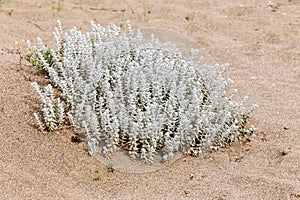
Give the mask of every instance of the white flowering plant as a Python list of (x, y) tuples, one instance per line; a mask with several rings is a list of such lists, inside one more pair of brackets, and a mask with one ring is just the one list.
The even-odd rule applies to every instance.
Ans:
[[(36, 82), (31, 84), (40, 97), (43, 107), (42, 120), (36, 113), (34, 114), (38, 122), (44, 129), (53, 130), (60, 125), (67, 122), (85, 131), (85, 142), (91, 155), (95, 154), (99, 145), (103, 144), (102, 153), (107, 156), (111, 155), (117, 148), (126, 149), (132, 158), (138, 157), (150, 164), (158, 152), (162, 152), (164, 161), (172, 158), (175, 152), (180, 151), (196, 156), (206, 151), (229, 145), (244, 136), (252, 134), (256, 129), (252, 126), (246, 127), (247, 120), (254, 109), (255, 105), (248, 108), (244, 106), (247, 96), (240, 102), (233, 101), (233, 97), (237, 90), (230, 90), (233, 81), (223, 79), (223, 73), (227, 65), (223, 66), (216, 65), (212, 66), (195, 59), (197, 52), (193, 50), (189, 58), (184, 58), (174, 43), (162, 43), (153, 36), (148, 40), (144, 40), (142, 33), (138, 29), (135, 33), (128, 21), (127, 30), (122, 32), (119, 26), (113, 25), (105, 27), (91, 23), (92, 30), (90, 32), (82, 33), (74, 27), (68, 32), (62, 32), (60, 21), (54, 32), (56, 43), (56, 50), (48, 49), (38, 37), (38, 46), (31, 47), (28, 41), (28, 48), (35, 51), (39, 61), (53, 82), (42, 91)], [(55, 97), (52, 87), (56, 88), (61, 92)], [(51, 52), (46, 55), (42, 52)]]

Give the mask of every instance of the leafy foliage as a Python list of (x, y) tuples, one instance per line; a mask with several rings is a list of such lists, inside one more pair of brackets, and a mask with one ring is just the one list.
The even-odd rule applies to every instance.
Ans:
[[(25, 56), (25, 60), (30, 63), (32, 67), (42, 72), (42, 73), (47, 75), (47, 72), (41, 60), (38, 56), (38, 53), (39, 52), (31, 48), (28, 48), (29, 53)], [(53, 65), (54, 64), (53, 59), (52, 57), (49, 49), (45, 50), (47, 51), (40, 51), (39, 53), (41, 53), (46, 61), (49, 65)]]

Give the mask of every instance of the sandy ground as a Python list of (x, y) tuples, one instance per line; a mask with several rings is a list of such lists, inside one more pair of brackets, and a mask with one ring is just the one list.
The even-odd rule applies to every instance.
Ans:
[[(132, 174), (119, 172), (109, 173), (106, 166), (88, 155), (82, 145), (69, 142), (73, 131), (61, 130), (55, 133), (42, 133), (36, 129), (32, 114), (38, 107), (37, 98), (30, 86), (33, 80), (47, 82), (44, 77), (27, 67), (24, 60), (19, 66), (19, 55), (8, 54), (3, 50), (0, 54), (0, 199), (300, 199), (300, 23), (300, 0), (204, 0), (200, 1), (184, 0), (139, 1), (129, 0), (109, 0), (97, 1), (65, 0), (59, 5), (57, 1), (19, 0), (12, 0), (0, 8), (0, 48), (16, 49), (15, 42), (26, 38), (34, 41), (37, 36), (41, 37), (46, 43), (53, 44), (52, 32), (56, 24), (57, 18), (61, 20), (66, 31), (74, 25), (87, 31), (91, 20), (104, 25), (111, 23), (119, 24), (130, 19), (134, 28), (153, 27), (161, 27), (175, 30), (195, 40), (218, 62), (232, 64), (225, 75), (235, 80), (234, 87), (238, 89), (240, 97), (248, 95), (251, 103), (256, 103), (259, 107), (253, 114), (250, 122), (258, 128), (257, 134), (228, 148), (206, 155), (201, 158), (184, 157), (163, 169), (154, 173)], [(100, 180), (94, 180), (98, 175)]]

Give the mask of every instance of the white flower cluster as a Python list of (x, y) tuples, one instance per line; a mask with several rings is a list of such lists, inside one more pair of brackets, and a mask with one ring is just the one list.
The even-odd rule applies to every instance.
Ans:
[(65, 106), (60, 102), (54, 99), (51, 86), (47, 86), (44, 94), (40, 92), (37, 84), (33, 83), (35, 90), (40, 94), (44, 107), (44, 119), (45, 127), (52, 129), (61, 123), (64, 113), (72, 125), (79, 127), (85, 131), (89, 153), (93, 155), (99, 145), (104, 143), (103, 153), (108, 156), (118, 147), (128, 150), (129, 154), (134, 158), (138, 156), (145, 161), (151, 163), (156, 152), (162, 152), (164, 160), (171, 158), (177, 150), (194, 155), (198, 155), (205, 151), (228, 145), (246, 134), (250, 134), (255, 131), (255, 127), (245, 128), (246, 121), (255, 106), (245, 109), (244, 102), (247, 98), (240, 102), (233, 101), (234, 89), (231, 94), (227, 94), (232, 82), (231, 80), (224, 80), (222, 74), (226, 67), (212, 66), (206, 65), (194, 59), (195, 55), (185, 60), (174, 44), (166, 43), (161, 43), (153, 36), (147, 43), (143, 38), (141, 31), (133, 32), (129, 21), (126, 32), (121, 32), (119, 27), (112, 25), (105, 27), (91, 23), (92, 31), (84, 34), (74, 28), (64, 34), (59, 23), (54, 33), (57, 45), (57, 50), (50, 50), (52, 58), (51, 63), (44, 58), (41, 50), (47, 49), (39, 38), (39, 45), (36, 49), (40, 59), (54, 84), (61, 92), (60, 97), (64, 102)]

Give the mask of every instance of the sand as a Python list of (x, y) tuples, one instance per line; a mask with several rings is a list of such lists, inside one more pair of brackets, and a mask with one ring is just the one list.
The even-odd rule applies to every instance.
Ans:
[[(183, 0), (145, 1), (123, 0), (86, 1), (76, 0), (53, 1), (23, 0), (12, 0), (0, 7), (0, 42), (0, 127), (0, 199), (300, 199), (300, 21), (300, 0), (209, 0), (197, 1)], [(41, 37), (46, 44), (53, 45), (54, 41), (52, 34), (57, 19), (61, 20), (65, 31), (75, 25), (83, 31), (89, 30), (90, 20), (104, 25), (112, 23), (120, 24), (129, 19), (135, 28), (159, 27), (174, 30), (194, 40), (211, 55), (212, 59), (220, 64), (229, 63), (230, 67), (224, 75), (235, 81), (234, 87), (238, 89), (237, 99), (247, 95), (250, 103), (255, 103), (259, 106), (248, 122), (258, 128), (257, 134), (220, 151), (207, 154), (199, 158), (184, 156), (157, 172), (136, 174), (117, 171), (110, 173), (104, 164), (89, 156), (82, 143), (77, 144), (70, 141), (73, 131), (65, 128), (52, 133), (39, 131), (33, 118), (33, 112), (39, 108), (38, 98), (30, 86), (31, 81), (38, 81), (44, 84), (50, 81), (30, 68), (23, 58), (20, 64), (17, 49), (20, 45), (21, 55), (25, 50), (21, 39), (29, 39), (34, 42), (36, 37)]]

